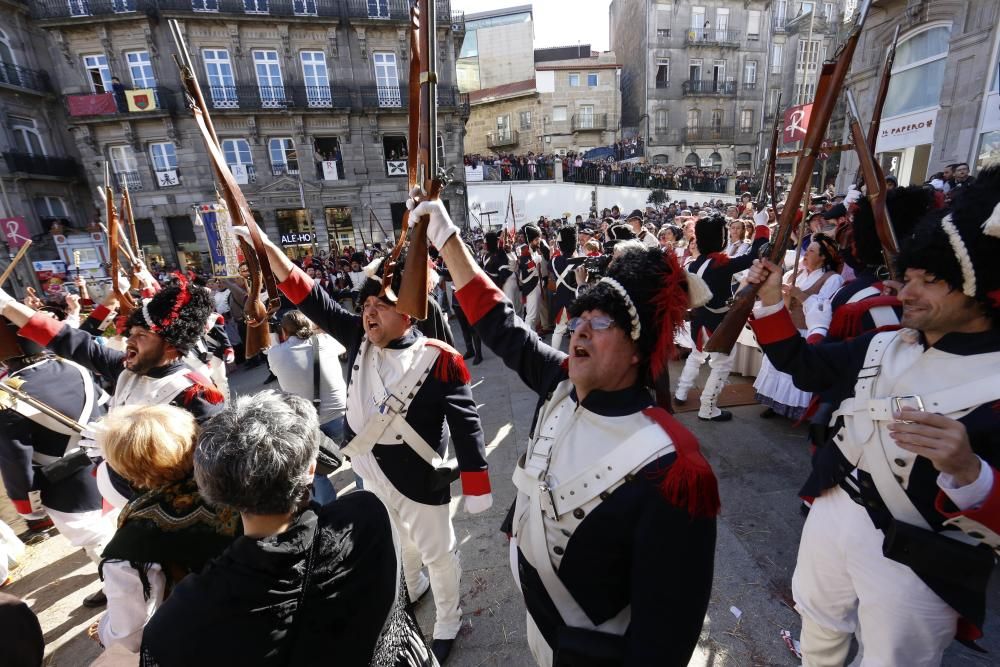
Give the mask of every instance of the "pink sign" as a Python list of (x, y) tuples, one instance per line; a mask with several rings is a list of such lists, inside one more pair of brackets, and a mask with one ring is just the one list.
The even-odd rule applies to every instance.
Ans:
[(783, 134), (783, 143), (786, 144), (805, 139), (808, 128), (812, 109), (812, 104), (807, 104), (791, 107), (785, 111)]
[(8, 245), (12, 248), (19, 248), (30, 240), (30, 234), (24, 219), (20, 216), (0, 219), (0, 225), (6, 238)]

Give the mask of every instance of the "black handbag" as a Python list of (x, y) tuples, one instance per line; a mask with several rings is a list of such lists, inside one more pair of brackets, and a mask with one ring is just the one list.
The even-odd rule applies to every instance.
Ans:
[(925, 575), (971, 592), (984, 591), (996, 561), (993, 551), (987, 547), (962, 543), (928, 530), (892, 519), (884, 531), (883, 552), (885, 557), (910, 567), (918, 575)]
[(623, 636), (592, 630), (588, 630), (567, 626), (563, 626), (558, 629), (554, 654), (553, 667), (619, 667), (624, 663), (626, 644)]

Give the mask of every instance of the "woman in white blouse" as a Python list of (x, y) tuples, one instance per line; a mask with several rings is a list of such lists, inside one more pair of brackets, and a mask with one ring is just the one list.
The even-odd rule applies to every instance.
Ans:
[[(800, 264), (797, 274), (793, 277), (791, 270), (784, 275), (784, 290), (786, 304), (794, 322), (802, 335), (806, 335), (806, 329), (803, 305), (808, 299), (819, 299), (828, 302), (845, 281), (838, 271), (841, 264), (835, 240), (823, 234), (814, 234)], [(767, 408), (760, 415), (765, 418), (781, 415), (793, 420), (801, 418), (810, 401), (811, 393), (802, 391), (795, 386), (790, 375), (776, 370), (765, 356), (755, 384), (756, 400)]]

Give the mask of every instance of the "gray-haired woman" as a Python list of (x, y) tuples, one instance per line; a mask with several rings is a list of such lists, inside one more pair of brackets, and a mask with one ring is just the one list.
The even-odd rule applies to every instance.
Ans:
[(240, 512), (245, 534), (202, 572), (181, 582), (145, 628), (141, 657), (143, 666), (240, 665), (314, 665), (336, 663), (347, 665), (436, 666), (404, 602), (399, 547), (387, 510), (371, 492), (355, 491), (324, 507), (312, 502), (308, 491), (315, 469), (320, 435), (316, 413), (308, 400), (267, 390), (257, 395), (238, 397), (229, 407), (204, 425), (195, 456), (195, 475), (201, 494), (215, 503), (232, 506)]

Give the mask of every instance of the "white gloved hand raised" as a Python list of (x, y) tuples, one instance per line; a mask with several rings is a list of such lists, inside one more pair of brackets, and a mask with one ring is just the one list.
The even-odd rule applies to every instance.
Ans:
[(492, 493), (486, 493), (486, 494), (471, 496), (468, 495), (464, 496), (465, 500), (465, 509), (470, 514), (477, 514), (487, 510), (492, 506)]
[(425, 216), (429, 216), (429, 222), (427, 232), (429, 241), (440, 250), (451, 237), (459, 233), (459, 229), (453, 222), (443, 204), (440, 200), (425, 200), (416, 205), (413, 197), (422, 195), (422, 189), (414, 188), (406, 202), (407, 207), (411, 213), (410, 222), (415, 225), (419, 219)]
[(769, 223), (769, 217), (766, 206), (765, 208), (753, 214), (753, 219), (756, 226), (767, 226)]
[(845, 208), (850, 206), (855, 203), (861, 198), (862, 194), (860, 190), (859, 191), (853, 183), (847, 192), (843, 201)]
[(124, 294), (127, 294), (131, 288), (131, 283), (129, 279), (122, 274), (120, 272), (117, 277), (116, 282), (118, 290)]
[[(231, 228), (237, 237), (242, 239), (252, 246), (253, 243), (249, 228), (246, 226), (235, 226)], [(270, 240), (265, 233), (263, 229), (259, 229), (260, 236), (262, 241), (265, 245), (270, 244)]]
[(807, 337), (817, 333), (819, 333), (825, 336), (828, 332), (832, 317), (832, 308), (829, 300), (822, 298), (817, 295), (812, 295), (806, 299), (803, 305), (803, 312), (806, 324), (807, 332)]

